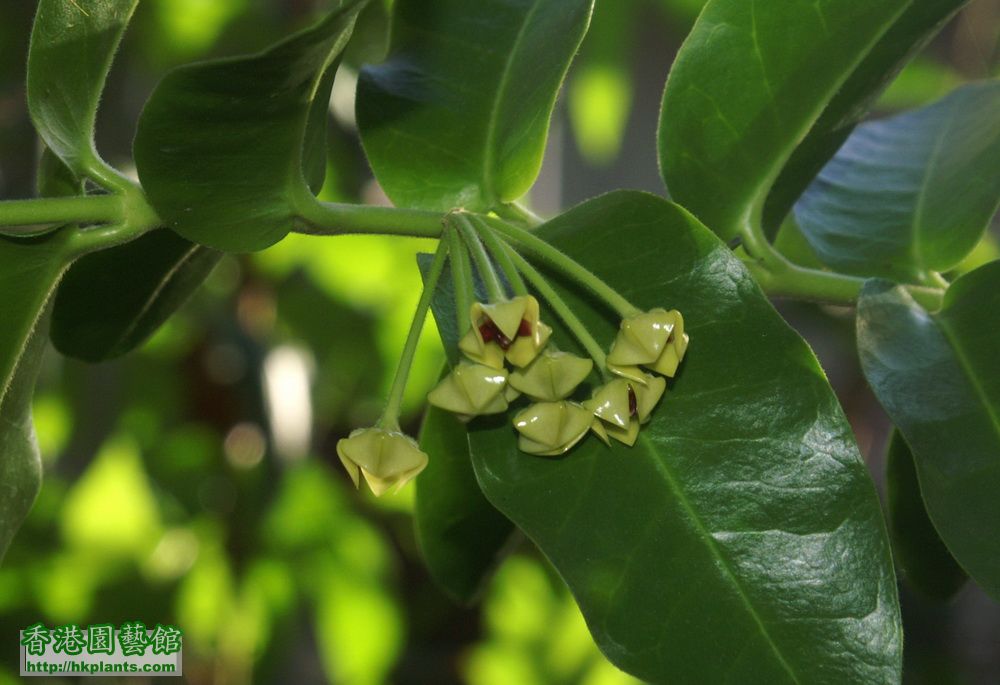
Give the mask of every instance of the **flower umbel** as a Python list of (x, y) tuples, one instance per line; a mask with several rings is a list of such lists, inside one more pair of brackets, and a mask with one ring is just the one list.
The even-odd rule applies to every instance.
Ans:
[(577, 403), (561, 401), (559, 402), (540, 402), (530, 406), (515, 416), (513, 424), (520, 434), (518, 444), (519, 449), (527, 453), (542, 456), (556, 456), (564, 453), (573, 447), (590, 429), (593, 419), (592, 413)]
[(665, 376), (673, 377), (686, 351), (690, 337), (684, 333), (683, 318), (679, 311), (656, 308), (622, 320), (618, 334), (607, 357), (608, 369), (614, 373), (641, 384), (645, 382), (645, 375), (639, 370), (640, 366)]
[(339, 440), (336, 452), (356, 487), (360, 485), (360, 477), (363, 476), (374, 494), (379, 497), (394, 486), (397, 490), (418, 475), (427, 465), (428, 457), (413, 439), (399, 431), (374, 427), (354, 430), (348, 438)]

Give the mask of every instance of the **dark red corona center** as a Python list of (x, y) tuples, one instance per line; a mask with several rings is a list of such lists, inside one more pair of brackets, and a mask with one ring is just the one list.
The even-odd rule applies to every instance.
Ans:
[[(479, 326), (479, 332), (485, 344), (495, 341), (505, 351), (512, 345), (513, 341), (505, 335), (491, 319), (486, 318)], [(531, 325), (528, 320), (522, 319), (515, 337), (527, 337), (531, 335)]]
[(627, 385), (628, 391), (629, 412), (630, 416), (634, 417), (637, 416), (638, 410), (638, 403), (637, 396), (632, 385)]

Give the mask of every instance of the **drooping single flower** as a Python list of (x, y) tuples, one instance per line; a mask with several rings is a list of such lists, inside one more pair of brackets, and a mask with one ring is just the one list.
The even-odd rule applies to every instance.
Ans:
[(556, 456), (566, 452), (588, 433), (594, 418), (592, 412), (573, 402), (561, 401), (557, 402), (542, 402), (531, 405), (514, 417), (514, 426), (520, 434), (518, 442), (519, 449), (527, 453), (542, 456)]
[(593, 361), (569, 353), (548, 349), (540, 355), (525, 368), (514, 370), (508, 378), (509, 385), (533, 399), (552, 402), (568, 398), (577, 387), (589, 374), (593, 368)]
[(418, 475), (427, 465), (428, 457), (413, 439), (401, 432), (376, 427), (354, 430), (348, 438), (337, 441), (337, 454), (357, 488), (362, 475), (376, 497), (380, 496), (394, 486), (397, 490)]
[(470, 420), (474, 416), (501, 413), (507, 410), (510, 393), (507, 392), (508, 371), (481, 364), (461, 362), (428, 394), (428, 403), (456, 414), (463, 420)]
[(643, 367), (665, 376), (673, 377), (687, 349), (689, 337), (684, 331), (683, 317), (679, 311), (656, 308), (622, 320), (619, 332), (607, 357), (608, 369), (620, 376), (642, 384), (645, 376), (638, 367)]
[(592, 426), (594, 432), (606, 442), (611, 438), (630, 446), (634, 444), (638, 436), (640, 425), (648, 422), (652, 411), (665, 391), (666, 383), (663, 378), (645, 373), (641, 383), (637, 383), (621, 378), (610, 381), (596, 390), (592, 398), (582, 404), (597, 417)]
[(502, 369), (504, 357), (515, 366), (523, 367), (530, 363), (546, 344), (552, 333), (551, 328), (539, 321), (540, 309), (537, 300), (529, 295), (489, 304), (475, 303), (470, 308), (471, 328), (459, 342), (459, 348), (472, 361)]

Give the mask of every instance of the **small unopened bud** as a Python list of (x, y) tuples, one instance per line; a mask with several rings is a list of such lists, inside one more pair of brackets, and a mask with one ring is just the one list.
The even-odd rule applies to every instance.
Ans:
[(572, 402), (562, 401), (558, 402), (544, 402), (533, 404), (518, 414), (514, 419), (514, 425), (520, 434), (518, 443), (519, 449), (527, 453), (542, 456), (555, 456), (565, 453), (587, 434), (593, 420), (592, 413), (580, 405)]
[(689, 338), (684, 332), (683, 316), (677, 311), (657, 308), (623, 320), (618, 334), (607, 357), (609, 371), (641, 383), (638, 367), (642, 366), (659, 374), (670, 377), (674, 376), (688, 346)]
[(508, 408), (507, 377), (507, 371), (479, 364), (471, 364), (463, 362), (456, 366), (428, 395), (428, 403), (459, 415), (464, 421), (480, 415), (503, 413)]
[(427, 466), (428, 458), (413, 439), (400, 432), (375, 427), (354, 430), (348, 438), (340, 440), (337, 444), (337, 454), (356, 487), (360, 485), (360, 477), (363, 476), (374, 494), (379, 497), (394, 486), (397, 490), (414, 478)]
[(591, 399), (584, 402), (583, 406), (592, 411), (597, 420), (593, 426), (594, 432), (606, 442), (610, 437), (630, 446), (634, 444), (638, 436), (640, 425), (648, 422), (651, 412), (665, 391), (666, 383), (663, 378), (646, 374), (643, 379), (644, 383), (634, 383), (625, 379), (615, 379), (598, 388)]
[(590, 373), (593, 367), (593, 361), (564, 352), (556, 351), (546, 351), (525, 368), (516, 370), (511, 373), (508, 380), (510, 385), (533, 399), (545, 401), (557, 401), (569, 397), (578, 386)]

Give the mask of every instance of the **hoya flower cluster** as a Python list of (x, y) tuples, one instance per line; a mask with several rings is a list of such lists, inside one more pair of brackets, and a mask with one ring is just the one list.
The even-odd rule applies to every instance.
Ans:
[(551, 457), (565, 453), (591, 431), (608, 444), (613, 439), (631, 446), (666, 389), (664, 376), (673, 377), (685, 353), (689, 339), (683, 329), (683, 319), (679, 312), (656, 309), (626, 318), (607, 357), (607, 370), (618, 376), (593, 390), (591, 398), (580, 402), (569, 399), (593, 370), (594, 361), (559, 351), (547, 343), (552, 330), (539, 319), (539, 303), (530, 295), (490, 304), (475, 303), (470, 309), (471, 326), (458, 344), (464, 358), (428, 396), (429, 403), (452, 412), (465, 422), (477, 416), (506, 413), (511, 403), (523, 394), (534, 402), (516, 414), (512, 422), (519, 434), (518, 445), (522, 452)]
[[(564, 454), (591, 432), (608, 445), (613, 440), (632, 446), (666, 390), (665, 377), (674, 377), (690, 342), (680, 312), (662, 309), (639, 311), (600, 279), (526, 232), (508, 226), (513, 236), (543, 254), (578, 282), (585, 284), (624, 318), (611, 348), (606, 354), (544, 276), (509, 245), (504, 245), (487, 225), (460, 211), (447, 215), (444, 234), (425, 277), (425, 284), (381, 418), (374, 427), (356, 430), (337, 444), (337, 454), (356, 487), (364, 479), (376, 496), (401, 487), (424, 470), (429, 460), (416, 441), (399, 430), (401, 402), (420, 333), (445, 263), (449, 264), (461, 321), (468, 310), (467, 327), (457, 345), (463, 358), (428, 395), (428, 402), (468, 422), (476, 417), (506, 415), (515, 401), (520, 403), (512, 418), (521, 451), (546, 457)], [(550, 340), (553, 330), (541, 320), (539, 302), (529, 293), (522, 276), (535, 287), (586, 350), (589, 359), (558, 350)], [(489, 296), (489, 303), (473, 302), (475, 286), (470, 259)], [(602, 385), (584, 384), (595, 370), (604, 381)]]

